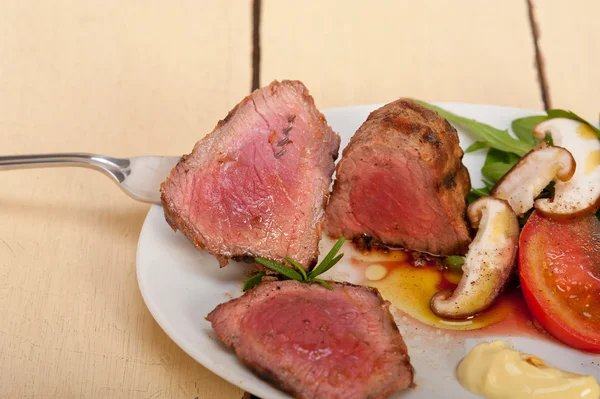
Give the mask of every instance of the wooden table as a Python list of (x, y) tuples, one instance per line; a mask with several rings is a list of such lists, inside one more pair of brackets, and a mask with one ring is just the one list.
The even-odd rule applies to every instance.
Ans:
[[(551, 106), (570, 108), (595, 121), (600, 107), (600, 31), (595, 27), (600, 8), (598, 0), (573, 1), (568, 8), (558, 0), (508, 0), (504, 2), (376, 0), (365, 2), (269, 0), (256, 1), (128, 0), (34, 2), (2, 0), (0, 4), (0, 133), (2, 154), (68, 151), (85, 151), (120, 156), (185, 153), (252, 88), (284, 77), (304, 80), (321, 108), (389, 101), (404, 95), (430, 100), (474, 102), (542, 109)], [(241, 398), (245, 393), (209, 372), (190, 358), (165, 335), (148, 312), (138, 291), (135, 270), (136, 243), (148, 206), (130, 200), (102, 174), (73, 168), (1, 172), (0, 210), (0, 398), (164, 398)]]

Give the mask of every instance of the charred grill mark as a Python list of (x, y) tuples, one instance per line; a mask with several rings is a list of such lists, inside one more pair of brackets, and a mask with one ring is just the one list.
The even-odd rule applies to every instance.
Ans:
[(421, 130), (423, 125), (410, 122), (409, 124), (408, 122), (408, 126), (412, 134), (413, 133), (419, 133)]
[(447, 131), (456, 132), (457, 132), (455, 128), (447, 121), (449, 120), (444, 119), (445, 123), (445, 128)]
[(397, 116), (393, 115), (394, 116), (384, 116), (383, 121), (392, 125), (393, 127), (403, 131), (408, 131), (411, 133), (418, 133), (422, 131), (423, 127), (422, 123), (416, 123), (406, 118), (401, 116)]
[(269, 383), (276, 388), (288, 392), (293, 392), (291, 388), (281, 382), (271, 371), (264, 368), (252, 362), (244, 361), (244, 362), (256, 376), (265, 381)]
[(437, 114), (436, 112), (429, 109), (411, 101), (406, 99), (401, 99), (400, 102), (404, 107), (413, 111), (427, 120), (435, 117)]
[(423, 136), (423, 137), (425, 141), (433, 144), (434, 145), (439, 147), (441, 145), (441, 141), (439, 137), (435, 132), (431, 130), (427, 130), (427, 131)]
[(275, 153), (275, 158), (278, 159), (282, 157), (286, 152), (286, 149), (283, 149), (280, 151), (276, 154)]
[(283, 134), (287, 134), (291, 131), (293, 127), (291, 126), (289, 126), (282, 131)]
[(295, 120), (296, 116), (297, 115), (293, 114), (292, 115), (288, 117), (287, 121), (290, 123), (291, 123)]
[(443, 185), (446, 189), (450, 189), (456, 187), (455, 174), (454, 172), (451, 172), (445, 176), (443, 181)]

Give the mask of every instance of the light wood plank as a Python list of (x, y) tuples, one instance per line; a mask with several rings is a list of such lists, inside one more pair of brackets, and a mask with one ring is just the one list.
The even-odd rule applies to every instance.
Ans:
[(539, 47), (543, 58), (548, 85), (550, 102), (552, 107), (569, 109), (597, 123), (599, 118), (600, 106), (600, 31), (598, 27), (598, 18), (600, 14), (600, 0), (579, 0), (567, 3), (557, 0), (534, 1), (534, 11), (539, 31)]
[[(250, 89), (251, 1), (127, 1), (75, 2), (63, 0), (50, 2), (0, 1), (0, 134), (3, 154), (64, 151), (86, 151), (118, 156), (153, 154), (178, 155), (189, 151), (195, 142), (215, 125)], [(81, 168), (1, 172), (0, 213), (0, 397), (89, 398), (164, 398), (168, 397), (205, 398), (242, 398), (243, 391), (222, 380), (192, 360), (166, 336), (147, 311), (136, 284), (135, 257), (137, 238), (149, 206), (130, 201), (107, 177)]]
[(476, 0), (439, 1), (383, 0), (338, 2), (334, 0), (314, 2), (298, 2), (291, 0), (265, 0), (263, 7), (261, 84), (266, 84), (273, 79), (293, 78), (303, 80), (315, 97), (318, 107), (342, 106), (365, 103), (388, 102), (403, 96), (411, 96), (429, 100), (485, 103), (542, 109), (542, 104), (535, 67), (535, 53), (527, 13), (526, 3), (522, 0), (513, 0), (498, 2), (483, 2)]

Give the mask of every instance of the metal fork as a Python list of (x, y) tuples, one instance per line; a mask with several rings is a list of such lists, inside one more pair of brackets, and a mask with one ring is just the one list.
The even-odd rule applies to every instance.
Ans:
[(120, 186), (123, 191), (135, 200), (152, 203), (160, 203), (160, 183), (166, 179), (172, 169), (181, 158), (166, 156), (143, 156), (128, 158), (116, 158), (100, 155), (84, 153), (55, 153), (47, 154), (8, 156), (0, 156), (0, 170), (7, 170), (67, 166), (84, 167), (100, 171), (107, 175)]

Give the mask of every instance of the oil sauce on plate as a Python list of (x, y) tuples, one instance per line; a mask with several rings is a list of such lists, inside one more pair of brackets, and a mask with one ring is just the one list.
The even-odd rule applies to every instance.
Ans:
[(470, 330), (477, 330), (481, 333), (514, 333), (518, 332), (522, 335), (539, 335), (533, 324), (532, 319), (519, 289), (512, 285), (501, 295), (492, 307), (477, 315), (466, 319), (447, 319), (439, 317), (432, 312), (429, 304), (432, 296), (441, 289), (453, 290), (461, 279), (462, 272), (443, 267), (440, 263), (434, 260), (423, 261), (414, 259), (410, 252), (399, 250), (391, 250), (387, 252), (375, 251), (367, 254), (355, 253), (350, 259), (351, 266), (358, 271), (359, 281), (356, 283), (377, 288), (383, 297), (391, 303), (393, 307), (423, 324), (440, 329), (461, 331)]

